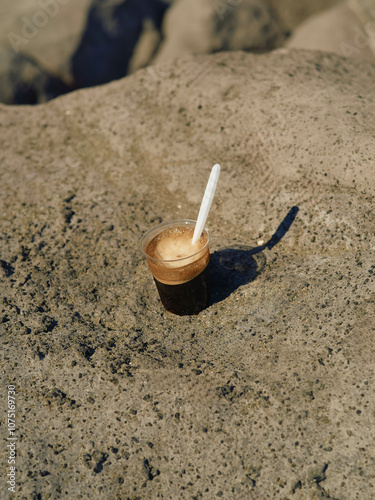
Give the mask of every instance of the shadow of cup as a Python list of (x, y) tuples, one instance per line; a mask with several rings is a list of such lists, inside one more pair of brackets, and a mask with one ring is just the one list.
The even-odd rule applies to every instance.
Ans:
[(266, 263), (266, 258), (263, 252), (256, 248), (241, 245), (235, 248), (225, 248), (214, 252), (210, 258), (210, 284), (211, 292), (209, 305), (220, 302), (226, 298), (239, 287), (251, 282), (264, 270)]
[(271, 250), (287, 234), (297, 215), (299, 210), (298, 206), (292, 206), (272, 236), (264, 245), (256, 247), (242, 246), (235, 248), (224, 248), (213, 253), (210, 258), (210, 268), (211, 296), (209, 305), (222, 301), (234, 291), (241, 286), (251, 282), (263, 271), (266, 265), (266, 258), (264, 254), (265, 249)]

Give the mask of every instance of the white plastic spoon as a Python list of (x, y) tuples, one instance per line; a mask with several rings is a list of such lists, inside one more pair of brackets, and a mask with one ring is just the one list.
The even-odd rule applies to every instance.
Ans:
[(220, 164), (215, 164), (212, 169), (201, 204), (195, 229), (192, 242), (194, 244), (200, 237), (205, 226), (209, 211), (211, 207), (212, 202), (215, 192), (220, 172)]

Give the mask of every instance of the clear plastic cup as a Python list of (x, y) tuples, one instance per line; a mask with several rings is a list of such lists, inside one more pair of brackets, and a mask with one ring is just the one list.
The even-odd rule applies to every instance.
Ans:
[(208, 266), (210, 256), (209, 251), (209, 237), (208, 230), (204, 229), (201, 236), (196, 243), (192, 245), (192, 241), (196, 220), (182, 219), (162, 223), (146, 232), (141, 241), (142, 250), (154, 279), (161, 300), (166, 310), (178, 315), (187, 315), (196, 314), (206, 307), (208, 302), (209, 285)]

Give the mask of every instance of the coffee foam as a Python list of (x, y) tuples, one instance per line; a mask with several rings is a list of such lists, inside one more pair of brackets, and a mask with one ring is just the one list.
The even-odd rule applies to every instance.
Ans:
[(190, 227), (174, 227), (166, 230), (155, 237), (147, 246), (146, 253), (152, 259), (157, 259), (157, 261), (148, 260), (150, 268), (155, 278), (164, 283), (169, 284), (176, 284), (183, 283), (192, 279), (200, 273), (208, 264), (209, 256), (208, 246), (204, 249), (207, 242), (207, 235), (203, 233), (201, 237), (193, 244), (192, 240), (194, 232), (194, 228)]
[[(179, 227), (169, 229), (158, 235), (151, 243), (148, 249), (149, 256), (159, 260), (168, 261), (163, 263), (168, 267), (181, 267), (181, 265), (187, 265), (193, 262), (198, 258), (196, 255), (206, 243), (207, 238), (201, 237), (198, 241), (193, 244), (192, 241), (192, 237), (194, 232), (193, 228), (180, 228)], [(184, 259), (183, 261), (179, 261), (178, 259)]]

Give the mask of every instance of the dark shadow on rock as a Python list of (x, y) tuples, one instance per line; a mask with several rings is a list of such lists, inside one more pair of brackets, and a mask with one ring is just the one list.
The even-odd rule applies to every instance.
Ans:
[(57, 77), (45, 73), (38, 78), (30, 82), (24, 80), (13, 86), (13, 102), (10, 104), (25, 105), (31, 105), (43, 103), (56, 98), (73, 90), (73, 88)]
[(149, 19), (154, 24), (156, 30), (161, 31), (161, 25), (163, 17), (169, 5), (161, 0), (120, 0), (116, 1), (110, 0), (94, 0), (90, 9), (85, 30), (80, 44), (72, 59), (72, 71), (77, 88), (96, 86), (127, 76), (129, 64), (143, 29), (145, 20)]
[(0, 48), (0, 102), (10, 105), (32, 105), (46, 102), (72, 90), (72, 88), (57, 76), (51, 74), (45, 69), (34, 59), (30, 56), (20, 53), (16, 53), (8, 47)]
[(299, 210), (298, 206), (294, 206), (290, 210), (268, 242), (261, 246), (255, 247), (240, 245), (235, 248), (226, 248), (218, 250), (211, 255), (210, 263), (211, 296), (209, 305), (220, 302), (226, 298), (239, 287), (252, 281), (264, 270), (266, 263), (266, 257), (263, 253), (265, 249), (272, 249), (285, 235), (291, 226)]

